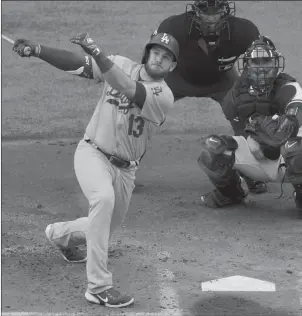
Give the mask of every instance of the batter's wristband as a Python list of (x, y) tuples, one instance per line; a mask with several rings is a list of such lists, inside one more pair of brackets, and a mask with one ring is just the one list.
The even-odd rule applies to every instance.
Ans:
[(37, 45), (35, 48), (35, 56), (38, 57), (40, 56), (41, 50), (41, 45)]
[(103, 52), (101, 52), (97, 54), (98, 55), (92, 54), (92, 55), (100, 70), (103, 74), (107, 72), (113, 67), (114, 63), (109, 59), (105, 56)]

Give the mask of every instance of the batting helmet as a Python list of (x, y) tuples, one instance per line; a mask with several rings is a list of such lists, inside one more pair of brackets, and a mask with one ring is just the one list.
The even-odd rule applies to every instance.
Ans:
[(285, 59), (277, 50), (275, 46), (271, 40), (268, 37), (260, 35), (259, 39), (255, 40), (243, 55), (238, 60), (238, 71), (241, 73), (245, 72), (248, 83), (253, 89), (262, 93), (269, 93), (277, 76), (284, 70)]
[(144, 51), (142, 60), (142, 64), (146, 63), (148, 59), (150, 48), (154, 45), (158, 45), (165, 48), (172, 53), (177, 63), (179, 56), (179, 45), (176, 39), (171, 35), (167, 33), (157, 33), (157, 31), (155, 31), (152, 35), (149, 41), (146, 45)]

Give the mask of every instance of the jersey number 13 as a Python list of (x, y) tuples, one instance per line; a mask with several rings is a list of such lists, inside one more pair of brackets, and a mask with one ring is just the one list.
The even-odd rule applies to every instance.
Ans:
[(144, 129), (145, 121), (141, 116), (136, 116), (132, 114), (129, 118), (129, 122), (128, 135), (132, 135), (137, 138), (141, 136), (139, 135), (142, 135)]

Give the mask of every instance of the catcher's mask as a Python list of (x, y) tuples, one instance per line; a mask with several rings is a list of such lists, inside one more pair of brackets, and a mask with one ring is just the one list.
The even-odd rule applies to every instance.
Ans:
[(141, 64), (146, 64), (148, 60), (150, 50), (153, 45), (158, 45), (166, 49), (171, 52), (174, 56), (175, 61), (177, 62), (179, 57), (179, 45), (176, 39), (171, 35), (167, 33), (157, 33), (157, 31), (155, 31), (151, 36), (150, 40), (149, 41), (146, 45), (144, 51)]
[(249, 85), (256, 93), (265, 94), (269, 94), (273, 86), (275, 80), (279, 74), (284, 71), (285, 60), (283, 56), (277, 51), (274, 44), (268, 37), (264, 36), (260, 36), (258, 40), (255, 40), (252, 44), (242, 56), (238, 60), (238, 71), (245, 74), (247, 81)]
[(188, 4), (186, 7), (186, 13), (192, 12), (192, 24), (194, 24), (195, 28), (200, 31), (201, 35), (205, 37), (219, 37), (222, 31), (226, 26), (228, 17), (232, 15), (234, 16), (236, 11), (234, 2), (229, 2), (225, 0), (197, 0), (192, 4)]

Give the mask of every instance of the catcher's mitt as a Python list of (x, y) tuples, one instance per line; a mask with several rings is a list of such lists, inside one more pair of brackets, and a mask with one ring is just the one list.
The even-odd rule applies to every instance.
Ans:
[(247, 133), (261, 145), (268, 146), (274, 148), (279, 148), (287, 142), (289, 138), (294, 137), (297, 135), (299, 128), (299, 123), (295, 116), (294, 116), (284, 114), (280, 116), (276, 115), (272, 116), (257, 115), (249, 119), (249, 123), (246, 125), (245, 130)]

